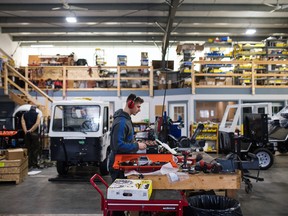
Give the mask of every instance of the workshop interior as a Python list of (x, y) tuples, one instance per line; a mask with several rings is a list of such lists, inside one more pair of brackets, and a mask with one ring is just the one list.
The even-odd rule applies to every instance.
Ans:
[[(283, 200), (287, 200), (288, 108), (287, 90), (288, 86), (288, 0), (254, 0), (238, 2), (223, 0), (150, 0), (143, 2), (135, 0), (104, 1), (48, 0), (44, 2), (33, 0), (1, 0), (0, 5), (0, 194), (0, 215), (98, 215), (154, 216), (163, 215), (192, 216), (286, 215), (287, 211)], [(119, 110), (123, 113), (121, 126), (125, 133), (116, 135), (114, 123), (118, 121)], [(112, 172), (120, 173), (114, 181)], [(136, 147), (136, 151), (124, 151)]]

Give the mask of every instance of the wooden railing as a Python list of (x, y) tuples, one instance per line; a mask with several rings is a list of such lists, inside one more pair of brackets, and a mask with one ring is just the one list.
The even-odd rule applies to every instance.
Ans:
[[(129, 90), (130, 91), (145, 90), (149, 91), (149, 95), (153, 96), (154, 89), (160, 88), (160, 85), (154, 84), (155, 74), (153, 76), (153, 67), (145, 66), (107, 66), (103, 67), (69, 66), (29, 66), (21, 68), (25, 71), (23, 75), (11, 67), (9, 67), (9, 77), (4, 75), (4, 88), (7, 92), (8, 83), (18, 89), (20, 88), (13, 81), (13, 76), (18, 77), (25, 81), (25, 87), (20, 91), (29, 97), (28, 92), (30, 88), (34, 89), (42, 95), (45, 90), (53, 89), (57, 88), (46, 84), (47, 80), (59, 81), (63, 84), (61, 85), (63, 99), (67, 97), (67, 91), (117, 91), (117, 95), (121, 97), (121, 91)], [(186, 74), (186, 78), (190, 79), (187, 86), (191, 88), (191, 93), (195, 95), (196, 89), (207, 88), (236, 88), (251, 89), (251, 93), (255, 94), (256, 89), (265, 88), (288, 88), (288, 60), (276, 61), (266, 61), (252, 60), (246, 61), (242, 60), (220, 61), (196, 61), (192, 62), (191, 72)], [(227, 72), (207, 71), (207, 66), (217, 65), (217, 67), (226, 65), (231, 66), (231, 70)], [(172, 85), (172, 88), (179, 88), (179, 86)], [(49, 97), (46, 93), (45, 97)], [(169, 82), (166, 79), (166, 84)], [(48, 101), (53, 100), (49, 98)]]
[[(191, 82), (192, 94), (195, 94), (196, 88), (251, 88), (252, 94), (255, 94), (255, 89), (260, 88), (288, 88), (288, 60), (268, 61), (261, 61), (257, 60), (247, 61), (231, 60), (233, 61), (196, 61), (192, 62), (191, 73)], [(234, 68), (229, 71), (220, 71), (221, 66), (225, 67), (229, 67)], [(196, 69), (197, 65), (200, 68)]]
[[(46, 117), (50, 116), (50, 113), (49, 104), (53, 102), (53, 99), (24, 76), (20, 73), (13, 67), (6, 63), (4, 65), (3, 73), (4, 71), (3, 78), (3, 82), (4, 94), (9, 95), (11, 99), (15, 101), (16, 103), (21, 104), (20, 100), (21, 102), (25, 97), (24, 103), (33, 104), (37, 106), (42, 112), (45, 118)], [(28, 88), (36, 92), (42, 96), (43, 96), (45, 103), (46, 104), (43, 104), (34, 97), (29, 94), (28, 89)], [(19, 78), (21, 80), (25, 83), (26, 89), (21, 87), (17, 84), (14, 82), (15, 78)]]
[[(101, 67), (95, 66), (93, 67), (79, 66), (28, 66), (26, 67), (20, 67), (26, 71), (24, 75), (27, 80), (34, 81), (40, 89), (44, 90), (58, 88), (55, 85), (55, 81), (60, 82), (62, 86), (59, 87), (63, 90), (63, 98), (65, 98), (68, 91), (76, 90), (79, 91), (95, 91), (102, 90), (108, 91), (112, 90), (117, 91), (117, 95), (121, 97), (121, 91), (126, 90), (132, 91), (143, 90), (149, 91), (149, 95), (153, 97), (153, 67), (149, 66), (105, 66)], [(54, 81), (54, 85), (48, 86), (47, 84), (47, 80)], [(27, 85), (24, 89), (28, 90)]]

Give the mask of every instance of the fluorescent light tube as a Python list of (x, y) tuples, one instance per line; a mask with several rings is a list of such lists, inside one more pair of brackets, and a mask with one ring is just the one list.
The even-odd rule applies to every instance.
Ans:
[(66, 17), (66, 21), (69, 23), (76, 23), (77, 21), (76, 17)]
[(33, 46), (33, 44), (29, 47), (36, 48), (50, 48), (55, 46), (51, 44), (34, 44)]
[(254, 29), (247, 29), (246, 32), (247, 35), (252, 35), (256, 33), (256, 30)]

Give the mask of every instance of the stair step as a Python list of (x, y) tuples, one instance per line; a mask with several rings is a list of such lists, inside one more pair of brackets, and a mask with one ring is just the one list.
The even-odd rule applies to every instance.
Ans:
[(23, 94), (17, 94), (18, 97), (23, 98), (27, 98), (27, 96)]

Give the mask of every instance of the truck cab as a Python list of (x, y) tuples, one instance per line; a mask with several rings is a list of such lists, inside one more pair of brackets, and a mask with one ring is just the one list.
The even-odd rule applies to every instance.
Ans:
[(107, 159), (110, 152), (110, 130), (109, 107), (109, 103), (105, 102), (81, 100), (69, 101), (57, 101), (52, 104), (51, 116), (49, 129), (50, 145), (51, 160), (56, 162), (57, 171), (59, 175), (67, 175), (71, 166), (98, 166), (101, 174), (104, 175), (108, 174), (107, 167)]

